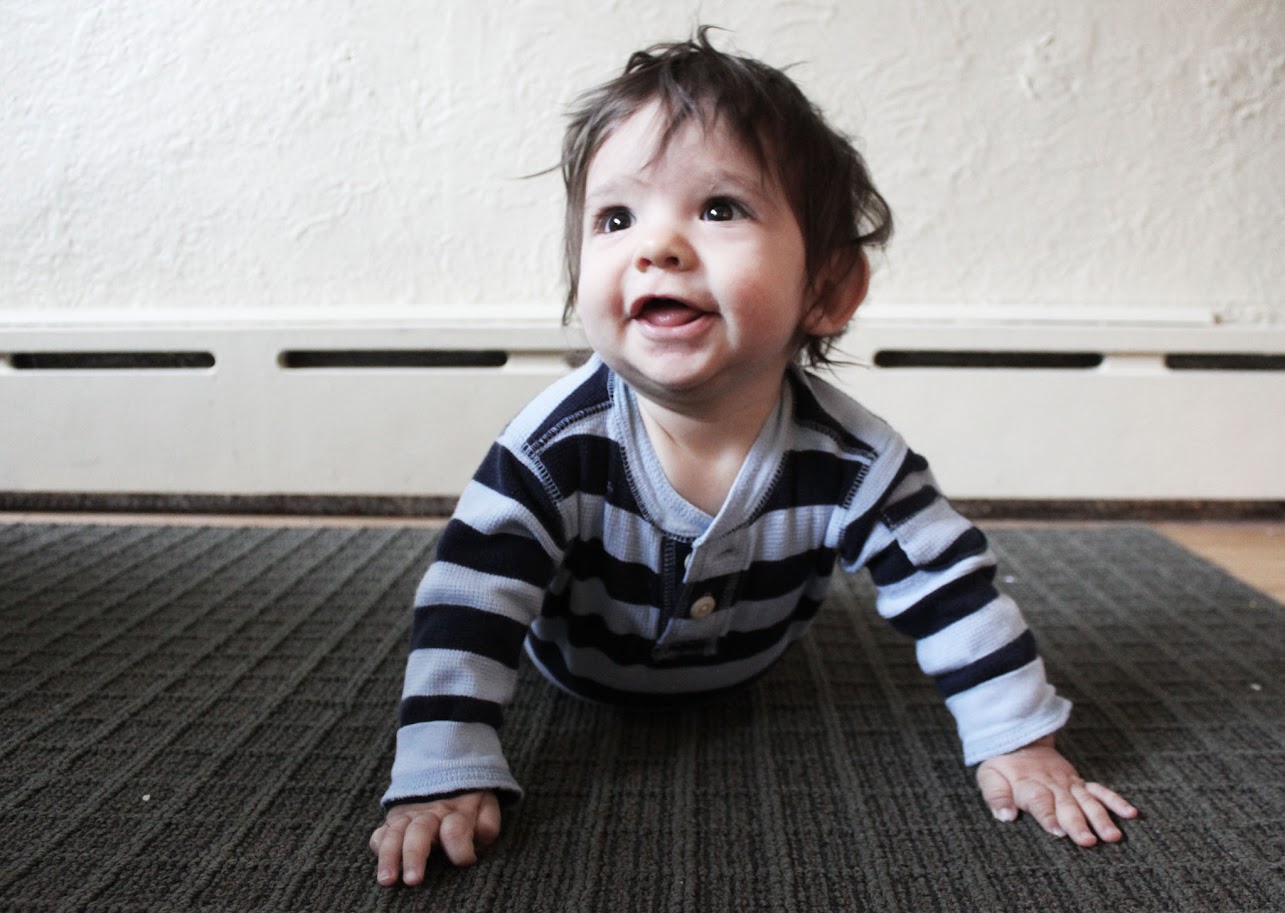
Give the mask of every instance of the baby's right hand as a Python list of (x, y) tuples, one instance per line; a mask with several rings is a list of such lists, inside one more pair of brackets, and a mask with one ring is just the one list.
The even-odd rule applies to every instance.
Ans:
[(501, 822), (500, 807), (495, 794), (490, 791), (476, 791), (449, 798), (395, 806), (388, 810), (385, 823), (373, 832), (369, 845), (378, 858), (377, 881), (383, 885), (394, 885), (400, 878), (406, 885), (417, 885), (423, 881), (428, 856), (435, 844), (440, 845), (452, 863), (459, 866), (473, 865), (477, 860), (476, 848), (490, 845), (499, 835)]

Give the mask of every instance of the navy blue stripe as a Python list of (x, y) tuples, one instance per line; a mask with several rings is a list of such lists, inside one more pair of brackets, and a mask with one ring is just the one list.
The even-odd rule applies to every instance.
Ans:
[(616, 442), (597, 434), (586, 433), (568, 436), (550, 445), (541, 452), (541, 460), (557, 490), (569, 496), (573, 494), (602, 497), (613, 506), (635, 515), (642, 514), (625, 473), (625, 461)]
[(527, 439), (526, 446), (538, 452), (543, 446), (546, 438), (556, 435), (563, 427), (586, 415), (602, 410), (610, 405), (610, 398), (608, 382), (610, 374), (606, 365), (602, 364), (587, 379), (559, 404), (557, 408)]
[(671, 694), (650, 694), (618, 689), (581, 676), (573, 675), (566, 667), (563, 656), (556, 644), (531, 637), (531, 648), (538, 661), (558, 683), (586, 700), (629, 709), (661, 710), (666, 709), (688, 709), (695, 705), (717, 700), (742, 690), (770, 670), (772, 666), (737, 684), (721, 688)]
[(1028, 629), (1013, 641), (960, 669), (935, 677), (935, 682), (940, 693), (946, 698), (970, 689), (982, 683), (1022, 668), (1037, 658), (1037, 646), (1033, 635)]
[(894, 541), (890, 545), (871, 559), (867, 565), (873, 582), (877, 587), (882, 587), (905, 580), (918, 571), (898, 542)]
[[(804, 585), (816, 577), (827, 577), (833, 568), (835, 555), (832, 549), (818, 548), (779, 560), (754, 562), (742, 576), (741, 585), (737, 598), (741, 600), (765, 600), (781, 597)], [(716, 587), (710, 587), (710, 591), (717, 592)]]
[(890, 528), (894, 529), (938, 500), (940, 496), (936, 489), (930, 485), (926, 485), (914, 493), (884, 508), (883, 513), (884, 521)]
[(789, 628), (799, 622), (813, 620), (822, 603), (808, 597), (801, 597), (791, 615), (769, 627), (746, 631), (730, 631), (719, 640), (718, 655), (722, 661), (733, 662), (753, 657), (771, 648), (784, 639)]
[(561, 439), (545, 448), (541, 453), (541, 460), (553, 480), (557, 490), (567, 494), (580, 494), (603, 497), (608, 493), (611, 466), (620, 460), (618, 449), (614, 441), (596, 434), (577, 434)]
[(624, 561), (609, 553), (601, 539), (573, 542), (566, 555), (564, 565), (574, 578), (582, 582), (593, 579), (600, 579), (607, 592), (615, 600), (631, 604), (663, 606), (663, 579), (644, 564)]
[(868, 565), (874, 583), (881, 587), (901, 582), (920, 570), (936, 572), (946, 569), (961, 561), (984, 553), (987, 548), (987, 542), (982, 532), (975, 527), (971, 527), (960, 536), (940, 555), (920, 567), (916, 567), (903, 550), (898, 542), (894, 542), (871, 560)]
[(976, 570), (943, 586), (898, 615), (890, 619), (892, 626), (901, 633), (919, 639), (937, 632), (985, 607), (1000, 596), (991, 583), (995, 574), (995, 568), (991, 566)]
[(929, 465), (925, 457), (909, 449), (893, 480), (885, 491), (890, 492), (895, 491), (900, 484), (911, 474), (927, 471)]
[[(812, 391), (803, 380), (792, 373), (787, 373), (794, 397), (794, 414), (798, 423), (819, 431), (829, 436), (849, 452), (871, 459), (876, 455), (876, 450), (867, 443), (854, 435), (840, 422), (822, 407)], [(822, 382), (813, 377), (813, 384)]]
[(404, 699), (400, 704), (399, 725), (406, 726), (428, 722), (482, 723), (497, 729), (503, 724), (503, 708), (495, 702), (465, 696), (441, 695), (437, 696), (415, 696)]
[(926, 564), (925, 569), (931, 571), (938, 571), (943, 570), (968, 558), (972, 558), (985, 553), (988, 547), (988, 543), (983, 533), (977, 527), (970, 527), (945, 551), (939, 556)]
[(862, 551), (879, 519), (877, 512), (872, 510), (853, 520), (842, 532), (839, 545), (839, 555), (846, 564), (851, 565), (855, 563)]
[[(623, 561), (610, 554), (600, 539), (572, 542), (564, 562), (565, 567), (577, 581), (599, 579), (612, 599), (630, 604), (664, 606), (670, 602), (664, 594), (665, 579), (645, 564)], [(834, 566), (834, 551), (818, 548), (779, 560), (755, 562), (741, 574), (736, 596), (738, 601), (772, 599), (790, 593), (817, 576), (827, 576)], [(732, 575), (722, 575), (693, 582), (704, 590), (718, 593), (725, 592)], [(675, 560), (680, 564), (687, 548), (682, 543)]]
[(519, 580), (538, 588), (545, 588), (552, 579), (556, 568), (553, 560), (538, 542), (526, 536), (513, 533), (482, 533), (459, 519), (452, 519), (444, 529), (438, 545), (437, 560), (443, 560), (494, 576)]
[(557, 506), (538, 477), (510, 451), (496, 442), (492, 446), (476, 472), (474, 480), (486, 487), (518, 502), (530, 509), (550, 538), (561, 546), (565, 544), (562, 529), (561, 517)]
[(415, 608), (410, 650), (430, 648), (468, 652), (496, 661), (517, 670), (522, 643), (528, 631), (526, 626), (505, 616), (466, 606), (439, 604), (432, 604)]
[(786, 510), (799, 507), (832, 503), (859, 483), (869, 469), (866, 462), (822, 451), (787, 451), (782, 463), (782, 469), (774, 483), (771, 491), (756, 514), (754, 519), (773, 511)]
[(718, 640), (716, 654), (707, 656), (702, 653), (684, 653), (660, 660), (654, 658), (655, 639), (635, 634), (623, 634), (612, 632), (600, 615), (577, 615), (569, 610), (565, 597), (550, 597), (542, 613), (546, 617), (558, 617), (565, 620), (567, 642), (574, 647), (596, 650), (619, 666), (645, 666), (653, 668), (698, 667), (720, 665), (749, 658), (768, 650), (781, 641), (791, 625), (801, 621), (810, 621), (819, 609), (821, 602), (807, 597), (801, 598), (790, 616), (769, 627), (747, 631), (731, 631)]
[(568, 643), (575, 647), (595, 649), (607, 656), (615, 665), (624, 666), (650, 664), (654, 641), (650, 638), (635, 634), (618, 634), (611, 631), (602, 617), (598, 615), (583, 616), (572, 613), (565, 603), (555, 608), (551, 600), (542, 614), (546, 617), (554, 617), (556, 611), (561, 610), (561, 617), (565, 619)]

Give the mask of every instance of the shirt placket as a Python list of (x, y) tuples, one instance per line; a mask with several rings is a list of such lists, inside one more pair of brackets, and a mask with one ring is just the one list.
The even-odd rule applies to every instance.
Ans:
[(652, 657), (660, 661), (688, 656), (711, 656), (717, 653), (719, 640), (727, 633), (731, 618), (730, 606), (734, 599), (740, 575), (738, 541), (734, 534), (715, 539), (695, 542), (681, 559), (677, 554), (673, 571), (673, 608), (655, 644)]

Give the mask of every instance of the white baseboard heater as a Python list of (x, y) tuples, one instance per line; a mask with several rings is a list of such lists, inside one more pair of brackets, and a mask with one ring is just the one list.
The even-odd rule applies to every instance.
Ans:
[[(153, 313), (59, 316), (0, 312), (0, 493), (206, 496), (454, 499), (505, 422), (536, 392), (569, 369), (578, 340), (555, 323), (516, 319), (440, 320), (408, 315), (319, 317), (283, 314), (238, 318)], [(1222, 326), (1205, 314), (1127, 311), (1112, 317), (1084, 312), (968, 314), (923, 308), (872, 307), (847, 336), (837, 382), (899, 428), (932, 463), (946, 492), (961, 499), (1257, 501), (1285, 500), (1285, 326)]]

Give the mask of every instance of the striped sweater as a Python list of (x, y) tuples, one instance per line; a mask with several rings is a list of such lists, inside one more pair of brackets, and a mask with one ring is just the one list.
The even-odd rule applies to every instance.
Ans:
[(940, 496), (927, 465), (889, 426), (833, 387), (795, 367), (787, 373), (779, 406), (759, 434), (718, 516), (710, 517), (680, 497), (668, 484), (645, 432), (632, 391), (596, 357), (537, 397), (503, 432), (460, 499), (416, 596), (394, 765), (385, 805), (462, 790), (491, 788), (510, 799), (521, 792), (503, 756), (497, 730), (513, 694), (522, 648), (551, 681), (583, 699), (621, 705), (664, 706), (708, 699), (765, 673), (808, 628), (825, 595), (833, 572), (868, 568), (877, 587), (877, 611), (916, 643), (919, 665), (934, 679), (957, 723), (967, 765), (1015, 749), (1063, 726), (1071, 706), (1048, 685), (1033, 639), (1014, 603), (994, 588), (995, 563), (983, 536)]

